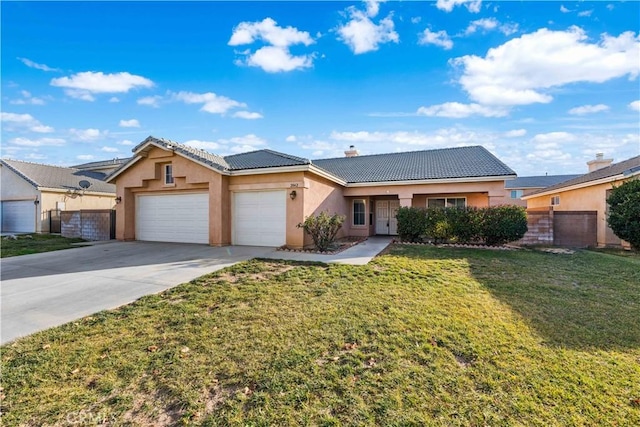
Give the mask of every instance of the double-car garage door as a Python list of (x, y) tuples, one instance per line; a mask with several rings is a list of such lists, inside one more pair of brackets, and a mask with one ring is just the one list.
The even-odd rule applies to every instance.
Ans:
[[(136, 240), (153, 241), (209, 244), (209, 193), (187, 193), (185, 194), (157, 195), (138, 195), (136, 202)], [(282, 190), (271, 191), (237, 192), (233, 194), (232, 223), (232, 243), (236, 245), (267, 246), (282, 246), (286, 240), (286, 192)]]

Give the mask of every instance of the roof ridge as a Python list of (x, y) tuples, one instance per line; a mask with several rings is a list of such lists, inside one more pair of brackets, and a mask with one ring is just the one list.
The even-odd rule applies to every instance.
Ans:
[(306, 162), (306, 164), (310, 164), (311, 160), (306, 158), (288, 154), (269, 149), (264, 149), (262, 150), (282, 157), (284, 157), (293, 160)]
[(77, 168), (75, 168), (71, 166), (67, 166), (55, 165), (43, 163), (34, 162), (22, 160), (12, 159), (3, 158), (2, 161), (18, 162), (21, 163), (34, 165), (41, 166), (58, 168), (65, 169), (80, 170)]

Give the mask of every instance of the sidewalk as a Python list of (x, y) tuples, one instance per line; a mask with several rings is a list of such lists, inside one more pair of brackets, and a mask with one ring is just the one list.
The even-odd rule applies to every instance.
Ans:
[(374, 257), (384, 250), (393, 240), (393, 236), (372, 236), (365, 241), (358, 244), (337, 254), (320, 254), (300, 252), (272, 251), (267, 254), (262, 258), (301, 261), (305, 261), (329, 263), (337, 263), (353, 265), (366, 265)]

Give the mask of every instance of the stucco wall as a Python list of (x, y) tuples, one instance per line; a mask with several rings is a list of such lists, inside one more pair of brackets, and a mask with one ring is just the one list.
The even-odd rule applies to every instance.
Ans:
[(2, 201), (17, 200), (15, 201), (24, 200), (35, 200), (39, 193), (37, 189), (22, 178), (6, 167), (0, 165), (0, 198)]
[(42, 191), (40, 199), (41, 201), (39, 206), (40, 212), (41, 232), (49, 232), (49, 211), (57, 209), (59, 203), (64, 203), (64, 210), (78, 210), (111, 209), (116, 205), (115, 200), (116, 195), (108, 196), (88, 194), (80, 195), (81, 194), (71, 195), (65, 192), (56, 192)]
[[(350, 223), (349, 203), (343, 196), (343, 189), (340, 185), (310, 173), (306, 173), (304, 179), (305, 187), (303, 196), (304, 198), (304, 218), (312, 215), (316, 215), (323, 211), (331, 215), (335, 214), (344, 215), (346, 219), (337, 237), (339, 238), (344, 236), (349, 235)], [(311, 237), (304, 233), (304, 246), (312, 243)]]
[(605, 183), (568, 191), (560, 191), (556, 193), (543, 196), (534, 197), (527, 200), (527, 209), (548, 208), (551, 203), (551, 197), (556, 195), (560, 196), (560, 204), (553, 207), (554, 211), (597, 211), (597, 241), (598, 245), (621, 245), (620, 239), (616, 237), (607, 225), (606, 218), (607, 207), (606, 198), (606, 192), (612, 188), (614, 184), (619, 185), (624, 181), (618, 181), (614, 183)]

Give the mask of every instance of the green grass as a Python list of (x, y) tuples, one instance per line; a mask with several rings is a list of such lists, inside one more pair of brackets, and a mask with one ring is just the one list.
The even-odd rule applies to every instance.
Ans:
[(28, 337), (2, 348), (3, 424), (8, 425), (63, 425), (107, 421), (114, 425), (376, 425), (540, 425), (640, 425), (640, 258), (581, 251), (569, 256), (529, 251), (502, 252), (465, 249), (399, 246), (366, 266), (316, 265), (268, 261), (246, 262), (113, 311), (102, 312), (70, 324)]
[(71, 248), (73, 243), (83, 242), (84, 240), (80, 238), (67, 238), (56, 235), (44, 234), (28, 234), (24, 235), (16, 235), (17, 239), (10, 239), (5, 236), (0, 239), (0, 255), (2, 258), (29, 254), (53, 251)]

